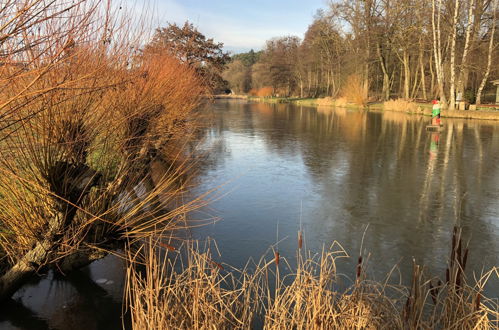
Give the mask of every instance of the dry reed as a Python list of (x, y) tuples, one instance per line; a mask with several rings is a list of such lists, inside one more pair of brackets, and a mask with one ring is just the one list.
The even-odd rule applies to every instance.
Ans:
[(342, 97), (346, 98), (348, 102), (353, 103), (357, 105), (364, 106), (367, 104), (368, 96), (368, 92), (364, 84), (364, 83), (359, 75), (354, 74), (349, 76), (346, 81), (340, 93)]
[(415, 103), (407, 100), (401, 99), (397, 99), (395, 100), (389, 100), (384, 102), (383, 104), (383, 108), (384, 110), (401, 112), (416, 113), (420, 112), (423, 110)]
[[(473, 283), (467, 283), (463, 270), (464, 254), (460, 234), (458, 228), (453, 236), (454, 246), (449, 265), (450, 277), (448, 281), (435, 280), (426, 276), (424, 268), (414, 263), (412, 284), (408, 287), (398, 284), (391, 285), (368, 280), (364, 271), (366, 261), (360, 256), (355, 272), (357, 280), (347, 289), (342, 289), (340, 278), (347, 278), (337, 272), (337, 262), (349, 256), (337, 243), (319, 255), (313, 255), (298, 249), (296, 267), (292, 267), (276, 250), (269, 259), (263, 258), (256, 264), (248, 264), (243, 270), (236, 270), (226, 265), (222, 268), (214, 265), (209, 247), (200, 248), (198, 243), (189, 243), (174, 252), (158, 250), (158, 245), (150, 241), (131, 257), (132, 262), (128, 270), (128, 302), (132, 316), (132, 324), (135, 329), (160, 329), (183, 328), (187, 329), (231, 328), (246, 329), (258, 327), (266, 329), (377, 329), (381, 328), (400, 329), (489, 329), (497, 327), (499, 320), (499, 307), (496, 301), (485, 299), (482, 290), (489, 277), (497, 273), (496, 267)], [(290, 271), (283, 276), (278, 269), (286, 266)], [(459, 253), (461, 262), (451, 262)], [(137, 262), (144, 266), (143, 272), (138, 270)]]

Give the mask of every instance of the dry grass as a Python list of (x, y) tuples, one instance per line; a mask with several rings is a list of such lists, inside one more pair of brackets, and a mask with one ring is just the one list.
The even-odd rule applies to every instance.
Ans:
[[(499, 309), (497, 302), (483, 298), (481, 290), (490, 276), (497, 275), (497, 269), (493, 269), (473, 283), (468, 283), (464, 275), (465, 251), (460, 235), (460, 230), (456, 229), (453, 236), (453, 245), (447, 280), (437, 280), (426, 276), (424, 268), (415, 264), (411, 287), (370, 281), (365, 276), (366, 261), (359, 257), (352, 286), (345, 290), (340, 288), (340, 278), (347, 278), (337, 273), (336, 264), (348, 255), (337, 243), (319, 255), (304, 254), (298, 238), (297, 267), (292, 267), (276, 250), (267, 260), (263, 258), (256, 264), (248, 264), (243, 270), (236, 270), (227, 265), (218, 263), (220, 256), (214, 258), (209, 247), (200, 248), (197, 243), (189, 243), (177, 249), (165, 244), (150, 241), (131, 257), (132, 262), (128, 270), (128, 300), (134, 329), (161, 329), (182, 328), (195, 329), (222, 328), (309, 329), (436, 329), (489, 329), (497, 327), (499, 320)], [(289, 269), (284, 276), (284, 268)]]
[(346, 98), (348, 102), (353, 103), (357, 105), (365, 106), (367, 104), (368, 96), (368, 92), (364, 85), (360, 76), (355, 74), (349, 76), (346, 81), (340, 93), (342, 97)]
[(321, 98), (317, 99), (316, 104), (317, 102), (317, 106), (331, 106), (342, 107), (346, 107), (348, 103), (347, 99), (344, 97), (336, 98), (328, 97), (324, 97), (326, 98)]
[(247, 93), (251, 96), (264, 97), (271, 97), (273, 94), (273, 88), (271, 87), (263, 87), (259, 89), (252, 89)]
[(414, 113), (418, 113), (422, 111), (419, 106), (415, 103), (407, 100), (401, 99), (398, 99), (394, 100), (389, 100), (384, 102), (383, 105), (383, 110), (402, 112)]

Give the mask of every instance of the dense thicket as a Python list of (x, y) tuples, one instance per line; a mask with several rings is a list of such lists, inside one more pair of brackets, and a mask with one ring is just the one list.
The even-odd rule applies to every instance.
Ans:
[(158, 231), (164, 232), (176, 226), (192, 203), (176, 202), (186, 183), (185, 174), (189, 158), (188, 151), (182, 148), (196, 134), (198, 108), (206, 89), (195, 67), (181, 61), (179, 53), (150, 53), (138, 55), (140, 35), (136, 35), (127, 15), (115, 14), (119, 9), (107, 1), (94, 0), (80, 1), (11, 0), (0, 3), (0, 296), (0, 303), (6, 300), (34, 275), (51, 268), (64, 274), (105, 256), (110, 251)]
[[(475, 103), (494, 101), (493, 87), (490, 81), (498, 78), (499, 72), (497, 39), (497, 0), (385, 0), (349, 1), (331, 2), (327, 10), (318, 11), (302, 40), (291, 36), (279, 37), (269, 40), (255, 63), (241, 61), (251, 54), (238, 54), (228, 66), (224, 75), (235, 92), (245, 92), (270, 86), (273, 95), (309, 97), (330, 96), (335, 97), (342, 94), (342, 90), (353, 88), (363, 89), (371, 100), (385, 100), (396, 97), (411, 99), (427, 99), (439, 97), (454, 108), (456, 99)], [(349, 86), (353, 81), (360, 86)]]

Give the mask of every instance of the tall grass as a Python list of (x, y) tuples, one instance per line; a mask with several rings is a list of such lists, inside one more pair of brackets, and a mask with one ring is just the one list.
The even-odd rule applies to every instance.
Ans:
[[(130, 257), (131, 263), (128, 269), (128, 300), (134, 329), (158, 329), (185, 328), (194, 329), (221, 328), (310, 329), (381, 329), (492, 329), (499, 325), (499, 307), (496, 301), (486, 299), (483, 295), (483, 287), (490, 276), (497, 275), (497, 268), (492, 269), (477, 280), (469, 281), (464, 275), (466, 254), (460, 230), (456, 229), (453, 235), (453, 245), (446, 278), (441, 280), (427, 276), (424, 267), (414, 264), (411, 285), (407, 287), (400, 284), (370, 281), (365, 273), (366, 261), (359, 256), (356, 269), (352, 271), (355, 279), (349, 288), (344, 289), (344, 280), (348, 277), (337, 272), (337, 263), (348, 256), (337, 242), (329, 249), (316, 256), (302, 251), (299, 237), (297, 252), (296, 266), (292, 266), (283, 258), (275, 253), (257, 263), (249, 263), (242, 271), (220, 263), (220, 257), (214, 257), (209, 246), (200, 247), (198, 243), (189, 243), (176, 250), (158, 241), (150, 241)], [(144, 265), (140, 272), (137, 264)]]
[(384, 102), (383, 105), (383, 109), (385, 110), (401, 112), (415, 113), (422, 112), (422, 109), (415, 103), (407, 100), (401, 99), (397, 99), (395, 100), (389, 100)]

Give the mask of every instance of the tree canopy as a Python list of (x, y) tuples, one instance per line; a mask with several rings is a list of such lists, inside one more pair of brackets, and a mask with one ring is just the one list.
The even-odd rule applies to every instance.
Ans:
[(182, 27), (174, 23), (168, 23), (167, 27), (157, 28), (151, 42), (145, 46), (143, 51), (144, 55), (163, 53), (165, 52), (179, 59), (180, 61), (196, 68), (201, 75), (208, 79), (208, 83), (215, 88), (222, 83), (220, 76), (225, 64), (230, 60), (229, 54), (223, 50), (223, 43), (216, 43), (212, 38), (208, 38), (202, 33), (191, 23), (187, 21)]
[(271, 89), (273, 95), (311, 97), (347, 97), (348, 91), (357, 90), (363, 98), (373, 100), (387, 100), (391, 98), (418, 99), (430, 99), (438, 97), (451, 108), (457, 108), (457, 99), (479, 104), (483, 93), (484, 102), (494, 102), (496, 89), (489, 83), (499, 75), (499, 66), (494, 65), (499, 55), (497, 20), (499, 1), (495, 0), (399, 0), (395, 1), (375, 0), (343, 0), (330, 2), (327, 9), (318, 11), (302, 40), (290, 35), (269, 39), (261, 53), (233, 55), (233, 60), (241, 60), (245, 66), (231, 65), (225, 75), (233, 88), (242, 84), (241, 76), (251, 75), (248, 88), (254, 95), (261, 88)]

